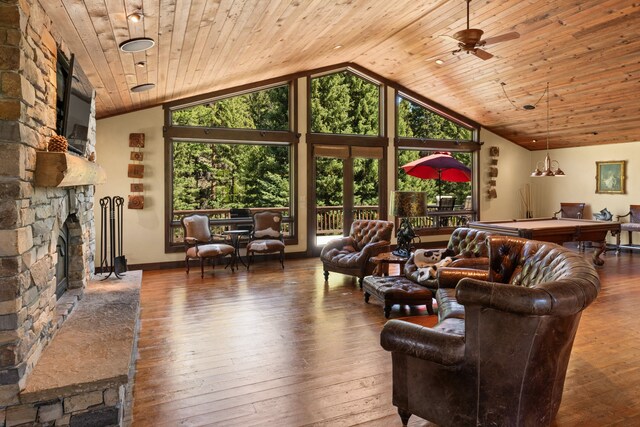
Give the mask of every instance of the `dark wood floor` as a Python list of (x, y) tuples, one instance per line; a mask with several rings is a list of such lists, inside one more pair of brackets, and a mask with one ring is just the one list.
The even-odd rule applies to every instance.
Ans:
[[(146, 271), (143, 276), (141, 326), (134, 398), (134, 426), (291, 426), (314, 425), (341, 426), (401, 426), (391, 400), (390, 355), (379, 346), (379, 333), (385, 321), (380, 303), (365, 304), (361, 292), (350, 277), (332, 273), (326, 285), (318, 259), (288, 260), (283, 271), (277, 262), (262, 262), (249, 272), (242, 270), (233, 273), (218, 267), (201, 279), (196, 268), (188, 277), (183, 270)], [(640, 254), (607, 254), (605, 266), (599, 269), (603, 288), (597, 300), (584, 312), (572, 354), (562, 403), (555, 425), (560, 426), (623, 426), (640, 425), (640, 268)], [(425, 313), (420, 311), (413, 313), (395, 308), (391, 317)], [(433, 425), (412, 416), (410, 426)]]

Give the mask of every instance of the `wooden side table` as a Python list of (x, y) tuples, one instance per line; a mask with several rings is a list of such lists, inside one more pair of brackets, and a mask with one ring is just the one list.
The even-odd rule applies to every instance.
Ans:
[(400, 268), (400, 275), (404, 274), (403, 273), (404, 266), (408, 260), (408, 258), (397, 256), (390, 252), (386, 252), (370, 258), (369, 262), (376, 264), (375, 270), (373, 272), (374, 276), (389, 276), (389, 264), (398, 264)]

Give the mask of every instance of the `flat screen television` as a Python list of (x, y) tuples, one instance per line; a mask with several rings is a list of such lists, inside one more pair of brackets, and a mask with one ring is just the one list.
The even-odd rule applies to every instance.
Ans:
[(59, 51), (57, 65), (57, 98), (56, 107), (57, 113), (56, 128), (57, 134), (65, 136), (69, 143), (69, 150), (84, 156), (88, 135), (89, 123), (91, 116), (91, 105), (93, 94), (93, 89), (80, 66), (76, 62), (72, 53), (70, 61)]

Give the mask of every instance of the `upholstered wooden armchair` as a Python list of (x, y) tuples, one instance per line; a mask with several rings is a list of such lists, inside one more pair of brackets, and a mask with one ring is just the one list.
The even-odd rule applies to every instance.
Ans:
[(559, 213), (561, 218), (569, 218), (580, 219), (584, 218), (585, 203), (560, 203), (561, 207), (559, 211), (553, 213), (554, 217), (556, 218)]
[(630, 205), (630, 210), (627, 214), (623, 215), (618, 215), (617, 218), (618, 222), (622, 218), (629, 217), (629, 221), (621, 224), (621, 232), (617, 234), (616, 238), (617, 242), (618, 252), (620, 248), (620, 237), (623, 231), (628, 231), (628, 244), (629, 246), (633, 245), (632, 238), (632, 232), (640, 232), (640, 205)]
[(255, 253), (264, 254), (279, 252), (281, 265), (284, 269), (284, 257), (285, 245), (283, 235), (281, 231), (282, 221), (282, 216), (280, 212), (270, 211), (257, 212), (253, 216), (253, 225), (250, 240), (246, 247), (248, 260), (247, 265), (247, 269), (249, 269)]
[(349, 236), (339, 238), (329, 241), (322, 250), (320, 257), (323, 263), (325, 281), (328, 280), (330, 270), (331, 271), (358, 277), (360, 287), (365, 276), (372, 274), (375, 266), (369, 262), (369, 258), (390, 250), (390, 241), (393, 229), (393, 223), (389, 221), (377, 220), (357, 220), (352, 223)]
[[(580, 219), (584, 218), (585, 203), (560, 203), (561, 207), (559, 211), (554, 212), (554, 218), (556, 218), (559, 213), (561, 218), (567, 218)], [(578, 244), (578, 249), (584, 251), (585, 247), (585, 242), (580, 241)]]
[[(192, 214), (194, 215), (185, 216), (181, 221), (184, 230), (185, 258), (186, 272), (189, 273), (189, 260), (193, 258), (200, 260), (201, 273), (201, 277), (204, 277), (204, 260), (208, 259), (212, 260), (224, 257), (228, 255), (234, 257), (234, 248), (225, 242), (229, 240), (224, 236), (216, 235), (212, 235), (209, 226), (209, 217), (202, 215)], [(233, 263), (231, 263), (231, 268), (233, 272)], [(211, 262), (214, 269), (215, 263)]]

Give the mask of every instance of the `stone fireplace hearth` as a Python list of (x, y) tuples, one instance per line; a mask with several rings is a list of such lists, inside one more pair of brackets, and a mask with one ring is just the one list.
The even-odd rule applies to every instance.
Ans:
[[(55, 32), (55, 27), (37, 0), (4, 0), (0, 4), (0, 122), (0, 413), (13, 414), (14, 421), (22, 419), (20, 411), (31, 412), (43, 405), (32, 397), (26, 402), (23, 392), (44, 353), (58, 332), (62, 331), (69, 314), (82, 298), (95, 267), (95, 253), (94, 184), (100, 179), (62, 183), (63, 187), (37, 185), (40, 153), (46, 149), (46, 141), (56, 130), (56, 61), (59, 50), (71, 56), (64, 42)], [(67, 290), (59, 299), (56, 295), (56, 276), (59, 259), (58, 242), (61, 231), (66, 226), (67, 231), (65, 255), (67, 259)], [(71, 158), (62, 156), (74, 169), (68, 173), (77, 177), (78, 168), (84, 166), (95, 175), (99, 175), (99, 167), (80, 156)], [(95, 150), (95, 101), (92, 100), (92, 114), (88, 132), (85, 156)], [(110, 403), (115, 398), (109, 394)]]

